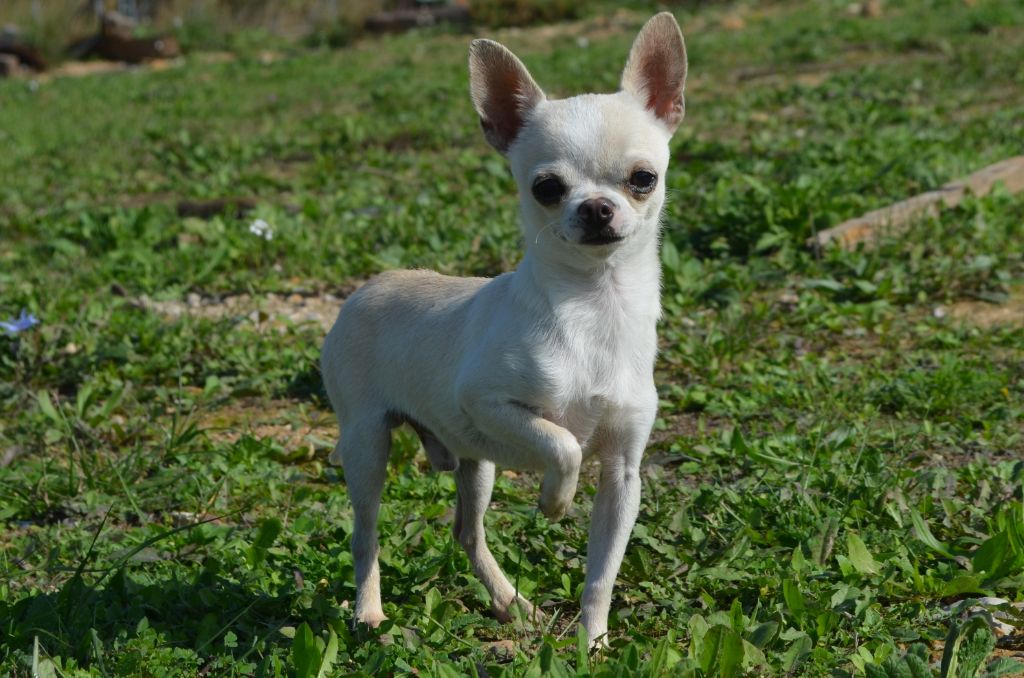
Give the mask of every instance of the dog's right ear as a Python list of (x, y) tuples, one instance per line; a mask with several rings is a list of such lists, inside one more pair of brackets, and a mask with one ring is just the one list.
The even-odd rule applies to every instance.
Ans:
[(484, 39), (478, 39), (471, 42), (469, 63), (471, 97), (487, 141), (502, 154), (506, 153), (520, 131), (530, 110), (546, 97), (535, 82), (522, 62), (510, 51), (499, 43)]

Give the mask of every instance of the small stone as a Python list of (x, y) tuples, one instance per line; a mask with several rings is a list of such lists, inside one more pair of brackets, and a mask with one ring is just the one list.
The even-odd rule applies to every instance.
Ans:
[(186, 299), (187, 303), (190, 308), (198, 308), (202, 303), (202, 298), (198, 293), (192, 292), (188, 294)]
[(729, 14), (722, 18), (721, 25), (725, 30), (734, 31), (742, 30), (745, 26), (745, 22), (743, 18), (737, 14)]
[(485, 652), (496, 659), (507, 661), (514, 658), (516, 649), (515, 644), (512, 640), (500, 640), (485, 644)]

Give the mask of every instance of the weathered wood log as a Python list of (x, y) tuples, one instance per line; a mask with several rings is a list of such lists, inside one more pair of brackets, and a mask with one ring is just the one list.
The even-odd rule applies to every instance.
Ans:
[(48, 65), (46, 60), (38, 50), (19, 35), (16, 30), (5, 28), (0, 34), (0, 54), (15, 57), (19, 71), (22, 67), (37, 71), (45, 71)]
[(0, 77), (11, 77), (17, 75), (21, 70), (20, 62), (16, 56), (8, 54), (0, 53)]
[(181, 50), (177, 40), (170, 36), (162, 36), (146, 38), (135, 37), (136, 21), (115, 12), (109, 12), (102, 15), (100, 29), (97, 34), (73, 42), (68, 48), (68, 55), (75, 59), (81, 59), (91, 56), (97, 56), (104, 59), (132, 64), (136, 64), (155, 59), (180, 57)]
[(936, 190), (926, 192), (844, 222), (817, 234), (808, 240), (807, 245), (812, 248), (822, 248), (828, 245), (837, 245), (845, 249), (852, 249), (860, 243), (870, 243), (883, 234), (900, 234), (913, 220), (937, 215), (942, 207), (951, 208), (961, 203), (968, 194), (982, 196), (990, 192), (996, 184), (1002, 183), (1011, 194), (1024, 190), (1024, 156), (1015, 156), (982, 169), (966, 177), (947, 184)]
[(181, 217), (193, 217), (203, 219), (209, 219), (217, 215), (226, 214), (240, 218), (255, 208), (258, 202), (255, 198), (247, 197), (228, 197), (203, 200), (180, 200), (177, 205), (177, 214)]

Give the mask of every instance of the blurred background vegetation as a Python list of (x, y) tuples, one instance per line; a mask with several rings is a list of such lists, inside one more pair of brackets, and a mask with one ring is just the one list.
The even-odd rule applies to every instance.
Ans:
[[(473, 24), (488, 26), (520, 26), (577, 18), (583, 15), (623, 4), (602, 1), (542, 0), (458, 0), (449, 3), (441, 0), (25, 0), (4, 0), (0, 5), (0, 25), (14, 28), (51, 59), (60, 60), (70, 40), (94, 32), (100, 13), (114, 11), (138, 22), (140, 34), (172, 34), (186, 51), (207, 50), (238, 50), (291, 45), (342, 47), (365, 33), (367, 19), (383, 12), (419, 10), (424, 12), (444, 6), (461, 8)], [(645, 6), (652, 3), (626, 3)]]

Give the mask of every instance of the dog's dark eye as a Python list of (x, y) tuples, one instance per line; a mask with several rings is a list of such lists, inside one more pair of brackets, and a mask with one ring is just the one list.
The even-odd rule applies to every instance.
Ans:
[(636, 170), (630, 177), (628, 181), (629, 187), (634, 193), (645, 194), (651, 192), (655, 187), (657, 183), (657, 176), (652, 172), (645, 170)]
[(539, 203), (546, 206), (550, 206), (559, 202), (565, 194), (566, 190), (565, 186), (558, 177), (550, 175), (540, 175), (534, 182), (532, 186), (532, 194)]

